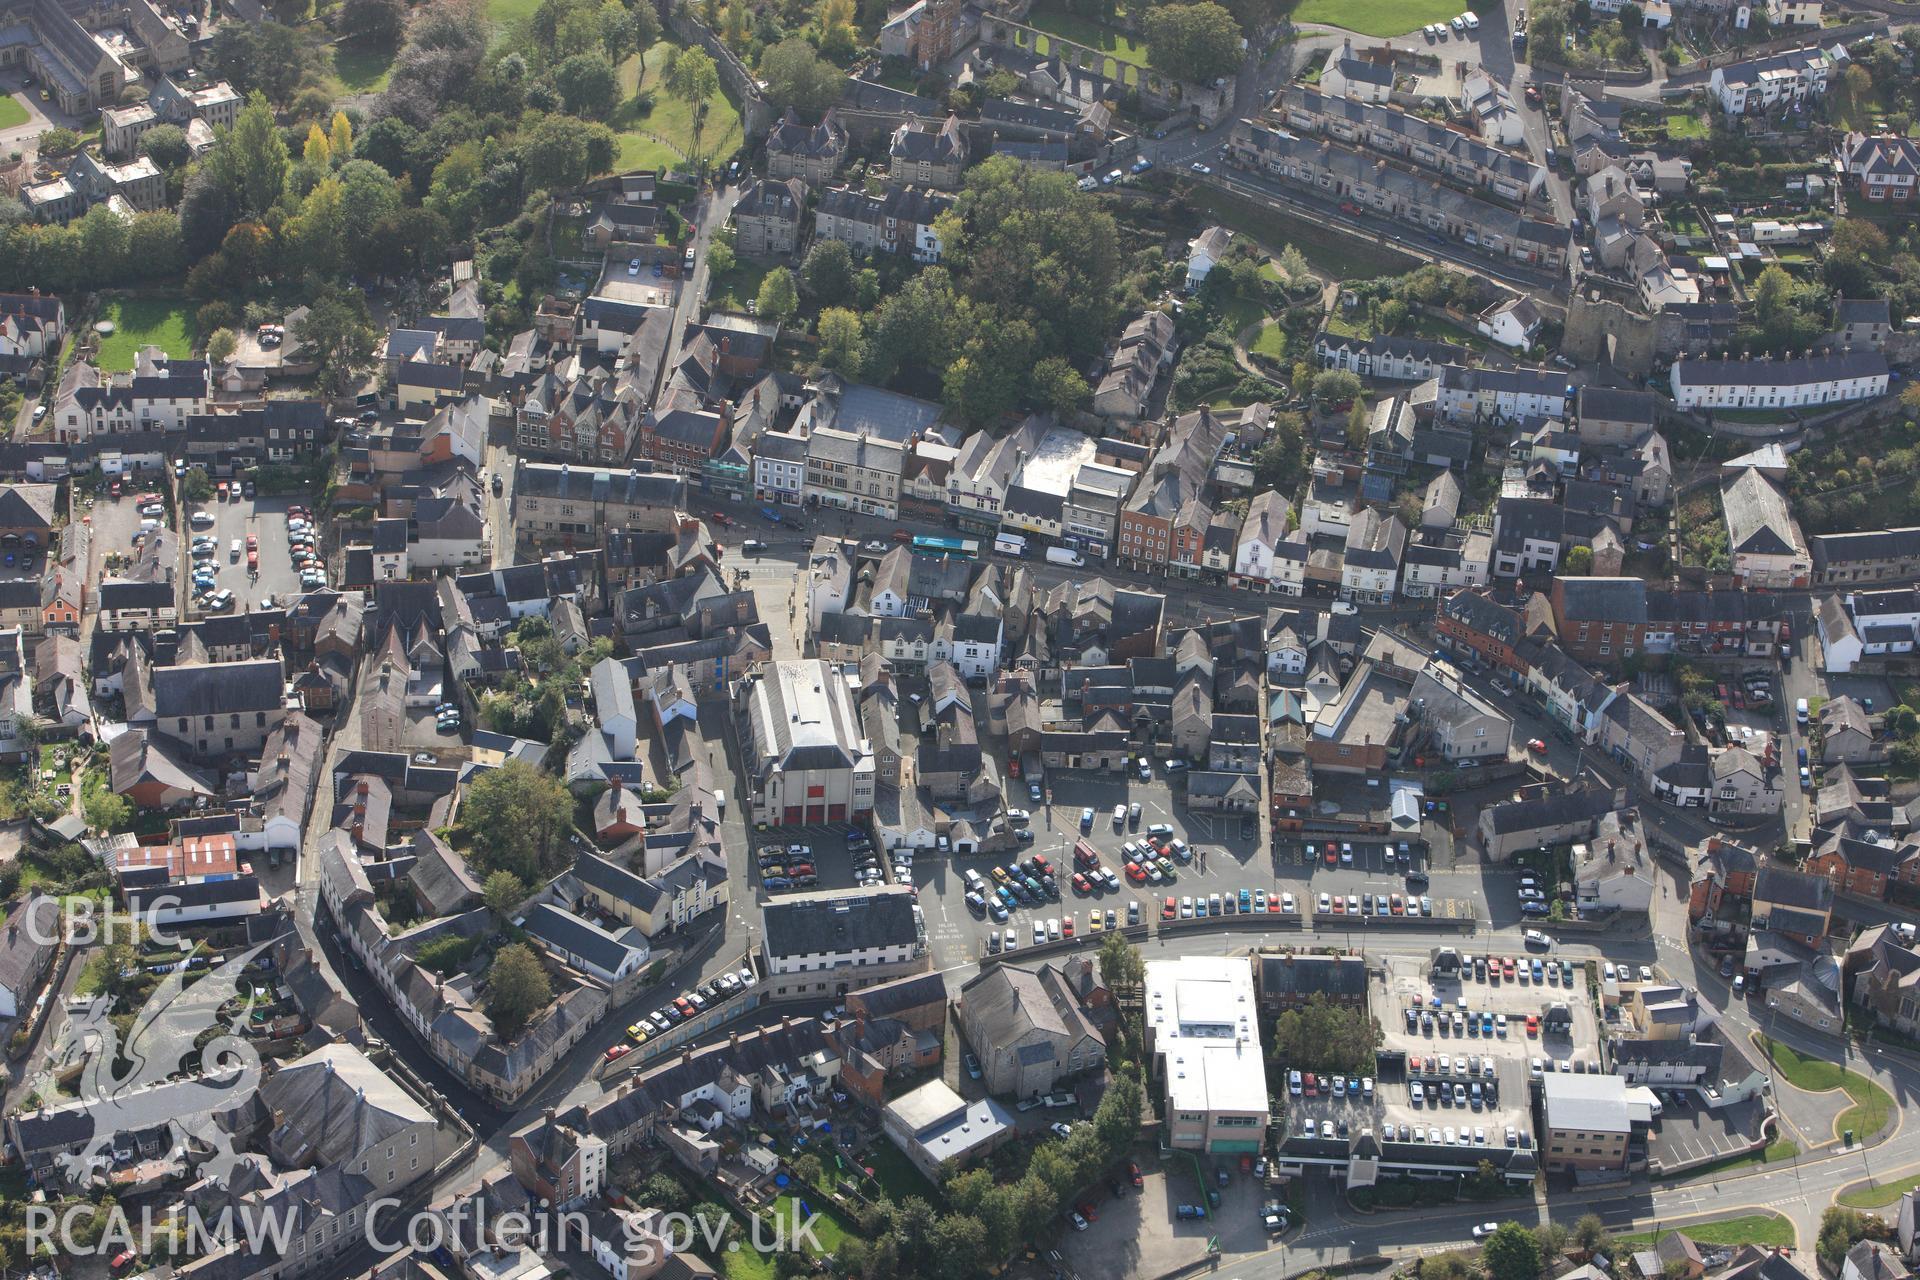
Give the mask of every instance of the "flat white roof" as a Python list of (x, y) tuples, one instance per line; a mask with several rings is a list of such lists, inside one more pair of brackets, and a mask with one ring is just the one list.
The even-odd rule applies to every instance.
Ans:
[(1056, 426), (1045, 433), (1032, 457), (1027, 460), (1019, 475), (1018, 483), (1023, 487), (1063, 497), (1067, 496), (1082, 465), (1093, 461), (1097, 453), (1097, 443), (1081, 431)]
[(1184, 1111), (1264, 1113), (1268, 1105), (1265, 1067), (1260, 1043), (1250, 960), (1243, 957), (1189, 957), (1148, 963), (1146, 975), (1146, 1012), (1162, 1067), (1169, 1105)]

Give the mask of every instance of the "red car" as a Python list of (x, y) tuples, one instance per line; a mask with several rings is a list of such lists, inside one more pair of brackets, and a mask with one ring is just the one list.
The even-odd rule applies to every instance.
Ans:
[(1076, 1207), (1077, 1211), (1089, 1222), (1098, 1221), (1098, 1214), (1091, 1199), (1080, 1202)]
[(1176, 899), (1171, 896), (1166, 896), (1163, 902), (1162, 915), (1162, 920), (1174, 920), (1177, 916), (1177, 908)]
[(631, 1051), (632, 1045), (623, 1043), (612, 1046), (605, 1055), (605, 1060), (611, 1062), (623, 1057)]
[(675, 1009), (681, 1014), (682, 1018), (690, 1018), (697, 1012), (696, 1007), (685, 996), (676, 998), (672, 1003)]
[(1085, 873), (1077, 872), (1073, 875), (1071, 882), (1073, 888), (1078, 892), (1084, 894), (1091, 892), (1091, 883)]
[(1053, 869), (1049, 860), (1043, 855), (1035, 854), (1032, 859), (1033, 864), (1038, 867), (1042, 874), (1051, 874)]
[(1537, 1038), (1539, 1030), (1539, 1020), (1538, 1016), (1529, 1014), (1526, 1018), (1526, 1033), (1529, 1038)]
[(130, 1251), (121, 1251), (112, 1258), (110, 1265), (112, 1269), (117, 1270), (127, 1265), (134, 1260), (135, 1255)]
[(1010, 777), (1017, 778), (1021, 777), (1019, 756), (1010, 756), (1008, 762), (1008, 770)]
[(711, 519), (716, 523), (723, 527), (732, 527), (734, 522), (731, 518), (722, 512), (716, 510), (711, 513)]
[(1510, 981), (1514, 980), (1516, 971), (1514, 960), (1510, 957), (1502, 958), (1502, 975), (1505, 980)]
[(1072, 938), (1075, 934), (1075, 917), (1071, 914), (1067, 914), (1062, 921), (1062, 933), (1064, 938)]
[(1127, 879), (1135, 883), (1144, 883), (1146, 879), (1145, 870), (1136, 862), (1127, 862), (1124, 869)]
[(1536, 738), (1528, 741), (1526, 745), (1529, 751), (1538, 755), (1545, 755), (1548, 749), (1546, 743), (1540, 739)]

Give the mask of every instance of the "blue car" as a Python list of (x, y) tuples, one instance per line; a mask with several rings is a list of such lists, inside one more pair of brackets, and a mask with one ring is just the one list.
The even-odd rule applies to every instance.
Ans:
[(788, 877), (769, 877), (763, 880), (763, 887), (770, 891), (787, 889), (792, 886), (792, 882)]
[(1238, 909), (1241, 914), (1249, 914), (1252, 910), (1251, 890), (1243, 888), (1238, 892)]

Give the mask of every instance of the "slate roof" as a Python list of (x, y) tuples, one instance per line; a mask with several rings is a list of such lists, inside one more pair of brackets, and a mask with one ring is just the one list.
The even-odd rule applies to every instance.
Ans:
[(634, 952), (646, 953), (645, 942), (636, 942), (638, 931), (632, 931), (629, 938), (614, 934), (573, 913), (541, 902), (526, 912), (521, 924), (529, 933), (564, 953), (577, 955), (606, 972), (615, 973)]
[(1577, 790), (1560, 791), (1532, 799), (1497, 804), (1490, 810), (1494, 833), (1505, 834), (1592, 821), (1615, 807), (1613, 791), (1603, 788), (1585, 788)]
[(1882, 351), (1860, 350), (1784, 359), (1687, 359), (1677, 362), (1674, 367), (1680, 386), (1742, 386), (1752, 388), (1782, 388), (1861, 378), (1884, 377), (1890, 373), (1888, 363)]
[(1753, 896), (1755, 903), (1774, 903), (1794, 908), (1825, 913), (1831, 911), (1834, 895), (1833, 884), (1824, 877), (1798, 872), (1769, 863), (1760, 867), (1756, 875)]
[(284, 1118), (269, 1139), (273, 1148), (304, 1164), (340, 1165), (417, 1125), (432, 1125), (432, 1116), (389, 1076), (350, 1045), (330, 1045), (280, 1067), (260, 1083), (260, 1098), (271, 1114)]
[(1722, 486), (1722, 497), (1732, 550), (1736, 553), (1790, 555), (1797, 553), (1797, 533), (1784, 495), (1759, 471), (1749, 468)]
[(859, 894), (837, 889), (789, 896), (770, 901), (763, 910), (763, 937), (770, 957), (799, 957), (913, 945), (918, 938), (913, 899), (903, 886), (887, 886), (882, 891)]
[(1367, 987), (1366, 963), (1363, 957), (1304, 954), (1275, 955), (1262, 953), (1257, 958), (1256, 987), (1263, 1000), (1293, 997), (1305, 999), (1318, 993), (1337, 998), (1364, 998)]

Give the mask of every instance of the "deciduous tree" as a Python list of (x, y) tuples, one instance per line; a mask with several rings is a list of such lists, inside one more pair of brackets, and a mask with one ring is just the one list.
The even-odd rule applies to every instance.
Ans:
[(217, 328), (209, 334), (206, 345), (206, 356), (209, 363), (216, 367), (225, 365), (232, 357), (237, 348), (238, 338), (232, 328)]
[(1540, 1245), (1530, 1230), (1517, 1221), (1508, 1220), (1501, 1223), (1483, 1245), (1483, 1258), (1493, 1280), (1537, 1280), (1541, 1266)]
[(499, 949), (488, 971), (487, 1011), (502, 1038), (511, 1039), (523, 1030), (534, 1014), (552, 1001), (551, 983), (544, 966), (531, 948), (522, 943), (511, 943)]
[(178, 125), (162, 124), (154, 127), (141, 137), (139, 144), (139, 152), (151, 159), (154, 165), (164, 170), (175, 169), (185, 164), (190, 156), (184, 132)]
[(554, 83), (569, 114), (586, 119), (604, 119), (611, 111), (619, 96), (619, 84), (614, 66), (604, 54), (597, 51), (572, 55), (557, 67), (554, 74)]
[(767, 49), (762, 55), (759, 66), (761, 77), (766, 81), (768, 97), (778, 106), (792, 106), (797, 111), (811, 115), (822, 112), (838, 101), (846, 75), (831, 63), (820, 57), (804, 38), (794, 34)]
[(718, 72), (712, 57), (698, 47), (689, 46), (678, 49), (672, 56), (665, 79), (668, 92), (688, 106), (692, 114), (693, 132), (691, 142), (692, 158), (698, 160), (699, 144), (709, 100), (719, 92)]
[(847, 301), (852, 293), (855, 269), (851, 252), (846, 244), (838, 240), (822, 239), (816, 241), (806, 257), (802, 271), (807, 292), (822, 306), (837, 306)]
[(1085, 405), (1090, 390), (1086, 379), (1062, 356), (1047, 356), (1034, 364), (1030, 377), (1030, 399), (1035, 406), (1064, 417)]
[(822, 366), (848, 377), (857, 377), (860, 371), (864, 336), (864, 326), (860, 315), (851, 309), (834, 307), (822, 311), (817, 328), (819, 343), (819, 360)]
[(756, 309), (758, 314), (776, 322), (783, 322), (791, 316), (797, 308), (798, 300), (797, 291), (792, 271), (785, 267), (776, 267), (763, 278), (756, 302)]
[(1231, 12), (1210, 0), (1195, 4), (1155, 6), (1148, 11), (1143, 27), (1147, 38), (1149, 62), (1153, 69), (1178, 80), (1204, 84), (1233, 73), (1241, 63), (1240, 41), (1242, 33)]
[(502, 869), (492, 872), (483, 884), (483, 898), (488, 908), (501, 918), (505, 918), (527, 895), (527, 887), (511, 870)]
[(1301, 1070), (1361, 1072), (1369, 1068), (1383, 1037), (1379, 1024), (1365, 1009), (1351, 1009), (1334, 1004), (1317, 994), (1304, 1007), (1285, 1011), (1275, 1021), (1272, 1056), (1276, 1062)]
[(313, 352), (326, 382), (336, 390), (344, 389), (358, 372), (366, 367), (371, 358), (377, 334), (361, 293), (328, 289), (320, 294), (309, 307), (307, 316), (296, 324), (294, 336)]
[(572, 799), (556, 778), (518, 760), (483, 774), (473, 783), (461, 814), (462, 823), (471, 834), (477, 863), (486, 871), (509, 870), (526, 883), (542, 882), (566, 861), (566, 835), (572, 819)]

